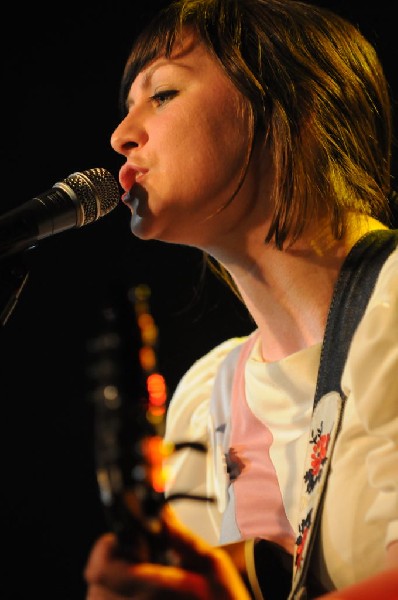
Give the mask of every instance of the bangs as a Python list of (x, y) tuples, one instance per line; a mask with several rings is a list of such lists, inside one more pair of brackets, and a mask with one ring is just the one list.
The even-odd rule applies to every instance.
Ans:
[(141, 71), (153, 61), (161, 57), (169, 58), (173, 50), (175, 42), (182, 34), (183, 26), (188, 23), (181, 16), (177, 6), (173, 5), (158, 13), (147, 28), (142, 31), (135, 41), (125, 67), (121, 83), (119, 101), (121, 111), (124, 116), (126, 113), (126, 101), (131, 85)]
[(177, 0), (169, 5), (157, 14), (147, 27), (141, 32), (135, 41), (125, 67), (122, 79), (119, 98), (122, 115), (126, 114), (125, 102), (132, 84), (139, 73), (154, 60), (161, 57), (170, 58), (175, 42), (183, 37), (184, 29), (189, 28), (198, 34), (210, 51), (224, 63), (230, 62), (229, 55), (234, 45), (240, 47), (240, 36), (242, 27), (239, 21), (237, 6), (239, 0), (223, 0), (216, 2), (209, 0)]

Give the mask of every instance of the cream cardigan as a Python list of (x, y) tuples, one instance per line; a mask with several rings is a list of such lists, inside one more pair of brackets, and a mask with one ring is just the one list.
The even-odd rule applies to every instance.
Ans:
[[(263, 363), (256, 339), (243, 368), (244, 393), (248, 411), (269, 434), (263, 450), (274, 473), (272, 502), (266, 502), (267, 485), (259, 472), (257, 485), (248, 477), (245, 497), (245, 477), (251, 465), (246, 463), (238, 478), (243, 488), (235, 495), (235, 482), (230, 485), (224, 453), (227, 449), (220, 446), (215, 429), (219, 424), (218, 411), (228, 413), (233, 394), (232, 383), (245, 338), (234, 338), (221, 344), (195, 363), (180, 381), (169, 406), (165, 439), (169, 441), (202, 441), (209, 448), (206, 454), (184, 449), (169, 460), (170, 474), (166, 493), (184, 492), (205, 494), (217, 500), (207, 504), (182, 500), (172, 503), (178, 516), (193, 530), (213, 544), (249, 538), (255, 529), (260, 537), (277, 539), (279, 535), (286, 546), (295, 539), (305, 451), (307, 442), (320, 353), (319, 345), (301, 351), (275, 363)], [(353, 339), (342, 379), (342, 389), (348, 397), (341, 431), (335, 448), (321, 523), (321, 547), (317, 553), (317, 570), (324, 585), (330, 589), (342, 587), (369, 577), (383, 567), (385, 547), (393, 540), (398, 540), (398, 250), (386, 260), (364, 316)], [(278, 517), (280, 528), (272, 528), (278, 493), (280, 500)], [(246, 442), (249, 453), (252, 438), (249, 430)]]

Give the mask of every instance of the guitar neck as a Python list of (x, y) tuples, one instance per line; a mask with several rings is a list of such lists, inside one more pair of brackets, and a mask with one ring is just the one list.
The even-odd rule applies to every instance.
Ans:
[(150, 290), (145, 284), (127, 289), (114, 289), (101, 309), (98, 329), (95, 336), (88, 343), (87, 375), (90, 401), (94, 402), (95, 416), (95, 449), (96, 471), (100, 497), (109, 526), (118, 536), (121, 553), (134, 560), (166, 561), (166, 546), (162, 536), (160, 513), (165, 501), (163, 461), (165, 454), (163, 438), (167, 398), (166, 383), (158, 368), (157, 348), (158, 342), (158, 330), (150, 310)]

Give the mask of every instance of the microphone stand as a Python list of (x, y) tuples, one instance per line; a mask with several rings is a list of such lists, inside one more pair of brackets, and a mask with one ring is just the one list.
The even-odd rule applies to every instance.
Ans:
[(13, 311), (25, 286), (29, 276), (29, 268), (27, 264), (25, 252), (7, 258), (4, 263), (0, 262), (0, 327), (4, 326), (7, 322)]

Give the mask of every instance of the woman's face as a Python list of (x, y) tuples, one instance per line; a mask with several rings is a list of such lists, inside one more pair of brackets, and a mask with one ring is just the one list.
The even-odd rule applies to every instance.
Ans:
[(176, 43), (172, 56), (168, 59), (161, 57), (145, 68), (132, 83), (127, 99), (128, 114), (112, 134), (111, 146), (127, 159), (120, 171), (120, 184), (127, 193), (123, 199), (132, 211), (131, 228), (134, 234), (143, 239), (154, 239), (197, 246), (203, 249), (210, 247), (215, 237), (233, 228), (239, 212), (234, 209), (242, 190), (226, 210), (219, 212), (235, 192), (241, 179), (250, 143), (249, 120), (241, 97), (216, 60), (194, 36), (187, 34), (181, 44)]

